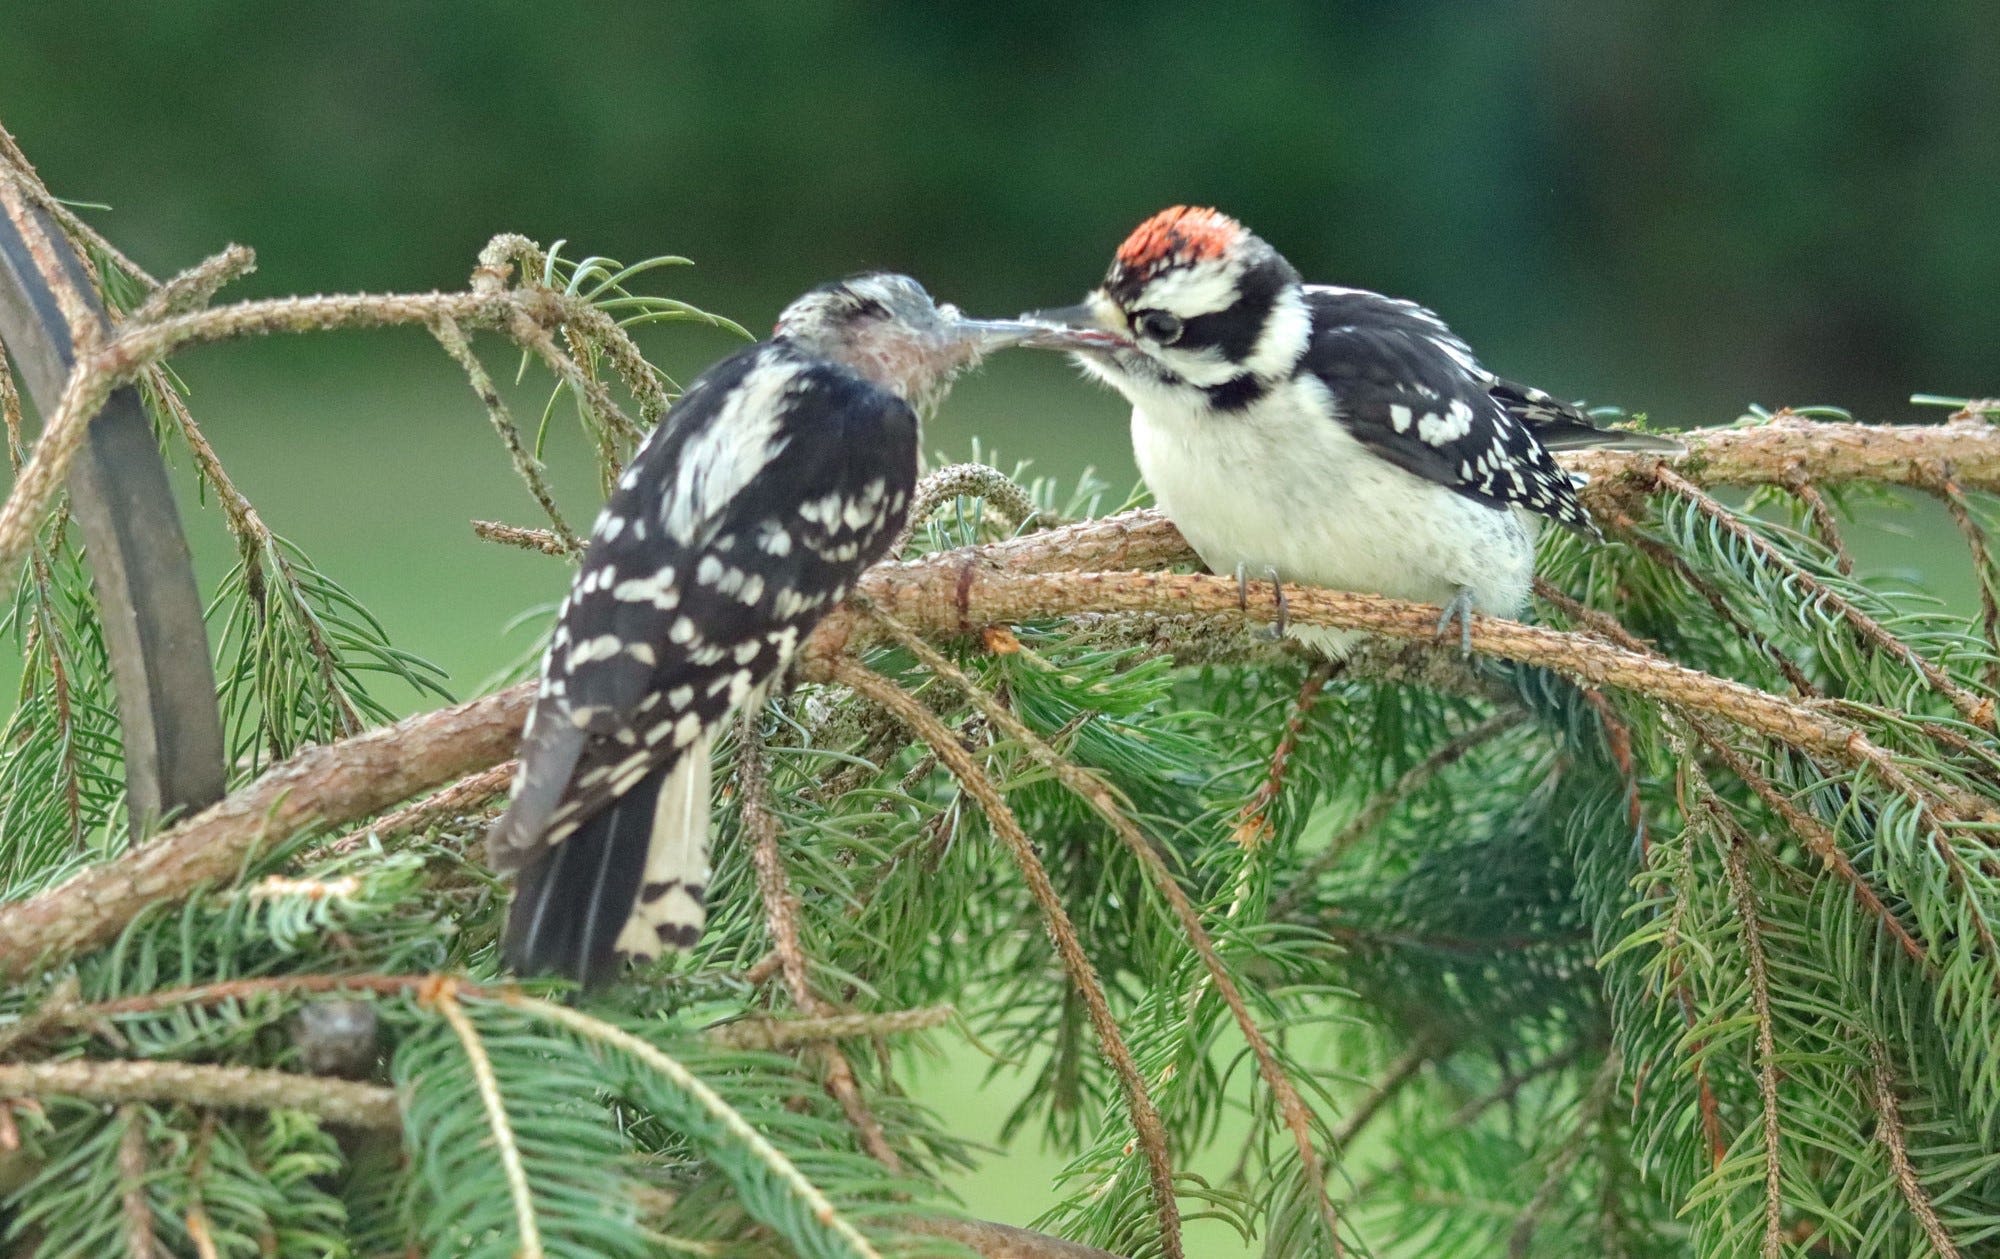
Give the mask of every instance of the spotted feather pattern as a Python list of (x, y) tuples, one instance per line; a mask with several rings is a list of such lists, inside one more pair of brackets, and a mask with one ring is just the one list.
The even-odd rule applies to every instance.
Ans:
[(1331, 392), (1338, 418), (1361, 444), (1406, 470), (1488, 505), (1523, 507), (1587, 535), (1598, 533), (1576, 496), (1572, 478), (1557, 465), (1538, 433), (1546, 427), (1581, 428), (1610, 442), (1621, 436), (1595, 429), (1581, 413), (1546, 394), (1504, 382), (1480, 366), (1471, 351), (1435, 314), (1417, 304), (1362, 290), (1309, 285), (1306, 291), (1314, 328), (1304, 364)]
[[(718, 726), (777, 682), (803, 640), (895, 538), (906, 516), (917, 472), (917, 418), (904, 401), (838, 365), (806, 357), (781, 339), (744, 350), (700, 376), (638, 452), (602, 510), (552, 637), (509, 808), (489, 833), (489, 857), (500, 868), (526, 867), (508, 936), (509, 963), (524, 971), (559, 970), (587, 983), (602, 979), (617, 955), (650, 957), (661, 945), (685, 947), (700, 933), (707, 878), (707, 745)], [(565, 845), (584, 845), (602, 859), (561, 859)], [(702, 762), (682, 773), (683, 757)]]

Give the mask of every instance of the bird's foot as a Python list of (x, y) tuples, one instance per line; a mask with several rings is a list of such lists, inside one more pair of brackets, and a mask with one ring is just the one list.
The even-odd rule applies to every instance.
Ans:
[(1472, 617), (1474, 613), (1474, 596), (1470, 587), (1461, 586), (1445, 605), (1437, 623), (1436, 634), (1440, 640), (1447, 636), (1454, 621), (1458, 622), (1460, 630), (1460, 643), (1462, 655), (1469, 657), (1472, 653)]
[[(1274, 566), (1267, 566), (1264, 572), (1266, 579), (1271, 583), (1276, 611), (1275, 622), (1262, 633), (1272, 641), (1280, 641), (1284, 638), (1288, 625), (1288, 601), (1283, 589), (1280, 574)], [(1246, 562), (1238, 562), (1235, 573), (1238, 589), (1239, 610), (1247, 612), (1249, 607), (1249, 591), (1248, 566)]]

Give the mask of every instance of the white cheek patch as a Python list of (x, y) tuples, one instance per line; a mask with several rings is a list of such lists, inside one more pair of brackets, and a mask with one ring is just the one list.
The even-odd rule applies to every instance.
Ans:
[(1311, 316), (1301, 290), (1295, 286), (1286, 286), (1277, 296), (1256, 341), (1241, 367), (1258, 376), (1269, 378), (1289, 376), (1307, 350), (1311, 334)]

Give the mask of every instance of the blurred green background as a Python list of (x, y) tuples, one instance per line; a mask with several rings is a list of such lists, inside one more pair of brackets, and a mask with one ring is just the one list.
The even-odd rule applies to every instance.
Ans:
[[(93, 220), (155, 273), (170, 273), (234, 239), (257, 247), (262, 267), (235, 294), (462, 286), (480, 244), (503, 229), (626, 259), (674, 251), (701, 265), (661, 276), (665, 289), (759, 328), (799, 289), (868, 266), (903, 268), (970, 310), (999, 313), (1076, 299), (1136, 221), (1169, 202), (1214, 203), (1242, 217), (1315, 279), (1374, 287), (1431, 304), (1504, 373), (1677, 426), (1730, 420), (1748, 404), (1839, 403), (1872, 420), (1915, 419), (1910, 392), (1996, 393), (1993, 297), (2000, 274), (2000, 3), (1929, 3), (1046, 3), (403, 3), (182, 3), (6, 5), (0, 15), (0, 114), (56, 192), (113, 207)], [(536, 521), (466, 384), (419, 332), (400, 331), (216, 347), (177, 360), (212, 440), (266, 516), (381, 615), (398, 642), (447, 665), (461, 693), (531, 646), (537, 624), (505, 633), (510, 616), (561, 594), (560, 564), (472, 541), (469, 517)], [(1016, 355), (962, 386), (930, 433), (930, 447), (963, 456), (972, 436), (1067, 480), (1094, 464), (1122, 489), (1132, 478), (1121, 407), (1056, 361)], [(690, 372), (731, 346), (724, 334), (678, 326), (649, 333), (647, 347), (675, 372)], [(587, 523), (595, 504), (581, 443), (568, 433), (551, 454), (573, 520)], [(1909, 567), (1913, 550), (1879, 529), (1859, 539), (1877, 571)], [(213, 520), (193, 525), (205, 581), (220, 578), (228, 547)], [(1046, 1195), (1032, 1173), (988, 1209), (1018, 1220)], [(961, 1063), (941, 1073), (940, 1101), (969, 1092)], [(991, 1132), (990, 1104), (966, 1121)]]

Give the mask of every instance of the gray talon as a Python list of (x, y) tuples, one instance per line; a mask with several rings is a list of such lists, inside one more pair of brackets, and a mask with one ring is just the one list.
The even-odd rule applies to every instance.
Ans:
[(1285, 636), (1288, 624), (1288, 602), (1278, 570), (1274, 566), (1266, 568), (1266, 575), (1272, 584), (1276, 609), (1276, 617), (1274, 623), (1267, 630), (1268, 637), (1274, 641), (1282, 641)]
[(1441, 639), (1446, 636), (1454, 620), (1459, 623), (1461, 651), (1467, 658), (1472, 654), (1471, 621), (1474, 611), (1473, 593), (1469, 587), (1459, 587), (1449, 602), (1445, 604), (1436, 628), (1436, 636)]

